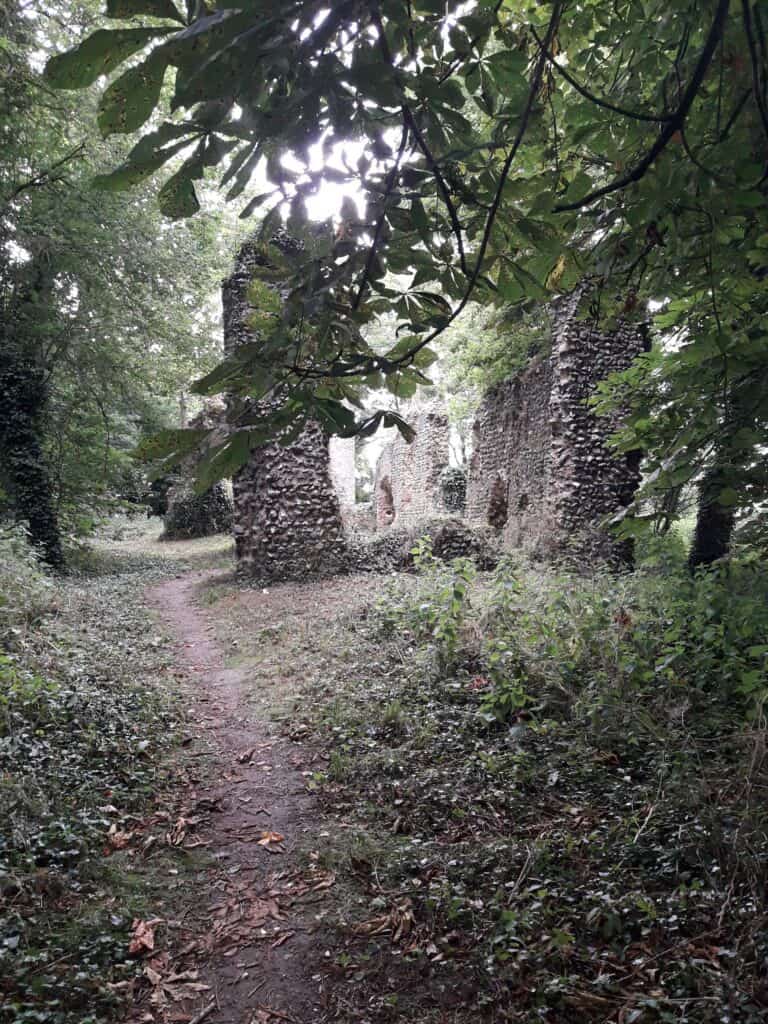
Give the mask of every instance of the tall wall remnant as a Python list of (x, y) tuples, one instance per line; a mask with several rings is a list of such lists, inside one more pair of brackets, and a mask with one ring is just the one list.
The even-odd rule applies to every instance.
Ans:
[(410, 445), (399, 434), (385, 446), (377, 462), (374, 483), (374, 502), (377, 530), (395, 523), (406, 527), (437, 513), (444, 512), (441, 490), (441, 477), (449, 462), (449, 442), (450, 430), (447, 416), (440, 410), (431, 407), (424, 410), (413, 425), (417, 435)]
[(631, 556), (627, 547), (614, 541), (598, 526), (603, 519), (630, 503), (639, 483), (639, 455), (615, 456), (605, 443), (620, 423), (618, 417), (597, 417), (584, 401), (592, 395), (598, 383), (612, 373), (626, 369), (647, 344), (641, 326), (625, 323), (612, 333), (600, 330), (593, 321), (577, 318), (577, 309), (584, 292), (576, 292), (552, 308), (553, 333), (551, 354), (537, 357), (522, 374), (489, 390), (478, 411), (473, 430), (473, 449), (467, 495), (467, 514), (470, 522), (499, 529), (505, 547), (522, 547), (546, 556), (569, 549), (585, 554), (599, 554), (617, 562)]
[[(332, 482), (328, 436), (318, 424), (309, 422), (298, 438), (286, 446), (271, 442), (254, 450), (249, 461), (233, 478), (235, 544), (239, 572), (267, 582), (294, 579), (340, 571), (346, 563), (347, 556), (339, 498)], [(233, 273), (223, 284), (224, 337), (225, 351), (228, 355), (239, 346), (254, 341), (255, 331), (249, 322), (256, 311), (249, 300), (249, 288), (259, 270), (271, 266), (266, 249), (254, 240), (248, 240), (237, 255)], [(287, 239), (283, 244), (296, 244)]]

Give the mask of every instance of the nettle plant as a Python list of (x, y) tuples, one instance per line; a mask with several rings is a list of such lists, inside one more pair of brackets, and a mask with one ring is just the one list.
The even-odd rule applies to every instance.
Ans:
[(418, 641), (426, 642), (434, 657), (437, 670), (442, 675), (449, 674), (457, 668), (462, 648), (462, 634), (470, 609), (470, 588), (477, 574), (475, 564), (469, 558), (458, 558), (448, 563), (434, 556), (431, 537), (425, 536), (419, 539), (411, 550), (414, 565), (420, 577), (418, 586), (415, 591), (383, 600), (379, 607), (379, 617), (387, 630), (398, 627), (407, 631)]
[[(505, 719), (521, 708), (543, 709), (547, 715), (583, 718), (594, 734), (624, 721), (628, 742), (655, 728), (653, 717), (682, 702), (694, 708), (720, 703), (729, 708), (742, 707), (749, 718), (761, 720), (768, 691), (768, 604), (763, 573), (754, 564), (695, 573), (661, 573), (644, 569), (630, 577), (604, 573), (582, 578), (523, 570), (507, 559), (499, 565), (492, 580), (483, 624), (483, 669), (493, 685), (486, 702), (488, 712)], [(646, 722), (639, 732), (629, 730), (629, 719)]]

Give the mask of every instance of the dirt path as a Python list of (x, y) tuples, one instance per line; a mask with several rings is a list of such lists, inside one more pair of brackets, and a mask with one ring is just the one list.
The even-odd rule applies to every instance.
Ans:
[(175, 826), (182, 846), (205, 856), (205, 871), (191, 882), (199, 897), (169, 943), (169, 950), (148, 963), (148, 977), (155, 987), (144, 999), (137, 1020), (221, 1024), (269, 1024), (280, 1021), (314, 1024), (322, 1019), (323, 988), (322, 957), (325, 946), (315, 915), (333, 884), (333, 875), (312, 860), (312, 841), (321, 827), (319, 813), (305, 783), (313, 753), (271, 733), (249, 708), (247, 670), (226, 668), (224, 656), (195, 601), (198, 589), (213, 574), (197, 573), (172, 580), (150, 590), (147, 598), (177, 640), (177, 673), (190, 698), (191, 757), (204, 757)]

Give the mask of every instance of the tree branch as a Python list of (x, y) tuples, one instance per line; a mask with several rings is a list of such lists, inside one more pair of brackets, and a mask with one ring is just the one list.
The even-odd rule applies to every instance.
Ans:
[[(353, 371), (342, 367), (332, 367), (324, 376), (339, 377), (352, 376), (382, 368), (386, 369), (410, 365), (417, 354), (444, 331), (461, 313), (468, 303), (481, 274), (483, 262), (505, 185), (513, 162), (526, 133), (535, 100), (540, 89), (547, 58), (542, 52), (535, 66), (526, 102), (512, 146), (504, 161), (496, 194), (492, 203), (478, 252), (477, 259), (462, 299), (443, 325), (434, 329), (421, 341), (397, 359), (390, 362), (377, 357), (371, 359), (366, 370), (357, 369)], [(558, 26), (563, 7), (563, 0), (555, 0), (544, 42), (546, 47), (550, 47)]]
[(753, 93), (766, 137), (768, 139), (768, 107), (765, 101), (760, 80), (760, 64), (756, 41), (753, 30), (751, 9), (748, 0), (742, 0), (742, 18), (748, 46), (752, 68)]
[(624, 189), (643, 178), (652, 165), (668, 144), (677, 131), (681, 129), (702, 84), (722, 35), (731, 0), (720, 0), (716, 13), (690, 82), (683, 94), (679, 106), (661, 131), (655, 143), (644, 157), (629, 173), (573, 202), (560, 204), (554, 206), (554, 212), (566, 212), (580, 209), (605, 196)]
[(752, 89), (747, 89), (737, 102), (722, 131), (718, 137), (718, 143), (725, 141), (733, 126), (740, 116), (747, 101), (752, 94)]
[(393, 190), (407, 144), (409, 130), (407, 126), (403, 126), (401, 138), (395, 162), (389, 173), (385, 184), (384, 201), (385, 208), (382, 212), (377, 221), (373, 239), (367, 255), (366, 263), (360, 280), (356, 296), (352, 304), (352, 309), (357, 310), (360, 305), (373, 265), (381, 238), (386, 218), (386, 202)]
[(85, 151), (85, 143), (81, 142), (72, 150), (49, 167), (39, 172), (31, 178), (21, 183), (11, 192), (9, 196), (2, 200), (2, 208), (7, 207), (15, 199), (24, 192), (32, 188), (42, 187), (57, 180), (56, 172), (66, 164), (80, 156)]
[(405, 99), (404, 90), (386, 37), (379, 10), (374, 8), (371, 17), (379, 35), (379, 45), (385, 60), (391, 69), (403, 96), (401, 103), (401, 111), (404, 122), (413, 134), (417, 144), (422, 153), (435, 180), (450, 220), (453, 233), (456, 239), (461, 269), (465, 276), (470, 277), (463, 241), (463, 230), (449, 190), (435, 158), (418, 125), (414, 115)]
[(551, 66), (581, 95), (597, 106), (611, 111), (625, 117), (636, 120), (654, 123), (663, 123), (672, 119), (674, 115), (650, 115), (635, 111), (632, 111), (614, 104), (593, 94), (577, 81), (556, 59), (544, 45), (533, 27), (531, 32), (541, 52), (543, 52)]

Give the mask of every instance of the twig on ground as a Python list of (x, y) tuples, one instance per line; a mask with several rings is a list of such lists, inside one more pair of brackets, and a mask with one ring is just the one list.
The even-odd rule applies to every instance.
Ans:
[(300, 1022), (294, 1017), (275, 1010), (263, 1004), (256, 1004), (256, 1009), (260, 1010), (269, 1014), (277, 1019), (289, 1022), (289, 1024), (300, 1024)]
[(188, 1024), (200, 1024), (218, 1007), (215, 1000), (207, 1004)]

